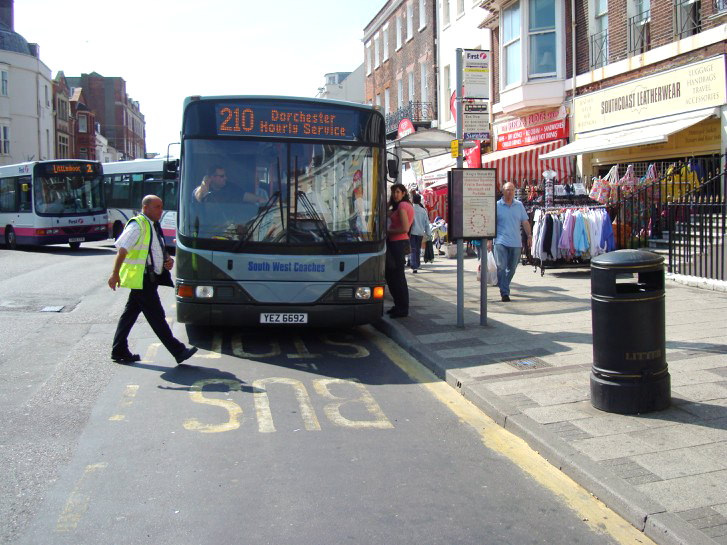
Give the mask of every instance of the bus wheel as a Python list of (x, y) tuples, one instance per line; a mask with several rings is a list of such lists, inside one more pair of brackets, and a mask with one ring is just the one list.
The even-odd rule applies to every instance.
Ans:
[(117, 222), (114, 223), (113, 227), (113, 231), (112, 231), (114, 240), (117, 240), (121, 234), (123, 230), (123, 227), (121, 223), (117, 221)]
[(79, 242), (69, 242), (69, 245), (72, 250), (78, 250), (80, 247), (81, 243)]
[(17, 239), (14, 231), (12, 227), (7, 227), (5, 231), (5, 240), (6, 248), (13, 250), (17, 250)]

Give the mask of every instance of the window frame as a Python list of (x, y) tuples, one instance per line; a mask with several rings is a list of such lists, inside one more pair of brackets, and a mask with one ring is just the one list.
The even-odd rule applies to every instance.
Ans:
[(0, 70), (0, 96), (9, 96), (9, 70)]
[(413, 2), (411, 1), (406, 4), (406, 9), (407, 31), (407, 42), (413, 39), (414, 35), (414, 11)]
[(426, 0), (419, 0), (419, 32), (423, 31), (427, 25)]

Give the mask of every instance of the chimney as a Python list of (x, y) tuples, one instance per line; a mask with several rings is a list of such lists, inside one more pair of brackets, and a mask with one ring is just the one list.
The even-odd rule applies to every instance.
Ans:
[(0, 0), (0, 22), (6, 25), (10, 31), (14, 31), (14, 16), (13, 12), (14, 4), (14, 0)]

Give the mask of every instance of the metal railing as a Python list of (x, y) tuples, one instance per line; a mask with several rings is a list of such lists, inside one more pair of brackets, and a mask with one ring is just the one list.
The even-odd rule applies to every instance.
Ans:
[(435, 117), (435, 113), (432, 102), (418, 102), (410, 101), (407, 105), (400, 108), (395, 111), (385, 115), (386, 131), (388, 133), (396, 131), (401, 120), (408, 118), (413, 122), (419, 122), (432, 121)]
[(675, 34), (679, 40), (680, 39), (699, 33), (701, 31), (700, 0), (676, 0), (674, 8)]
[(628, 39), (629, 55), (636, 55), (644, 53), (650, 49), (650, 10), (646, 10), (628, 19)]
[(725, 280), (725, 243), (727, 235), (725, 187), (727, 183), (727, 175), (721, 170), (725, 155), (711, 157), (691, 158), (676, 162), (670, 165), (662, 164), (663, 173), (656, 181), (638, 185), (635, 189), (618, 187), (612, 188), (609, 211), (613, 219), (616, 244), (617, 248), (638, 248), (647, 247), (668, 249), (668, 271), (676, 273)]
[(590, 68), (593, 69), (599, 68), (608, 64), (608, 28), (598, 33), (595, 33), (590, 36)]

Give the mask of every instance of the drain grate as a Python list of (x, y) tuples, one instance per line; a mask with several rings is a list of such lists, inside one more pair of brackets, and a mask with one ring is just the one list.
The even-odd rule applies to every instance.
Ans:
[(504, 362), (509, 365), (519, 370), (529, 370), (547, 368), (552, 367), (552, 365), (545, 362), (539, 358), (533, 357), (529, 357), (531, 358), (526, 358)]

